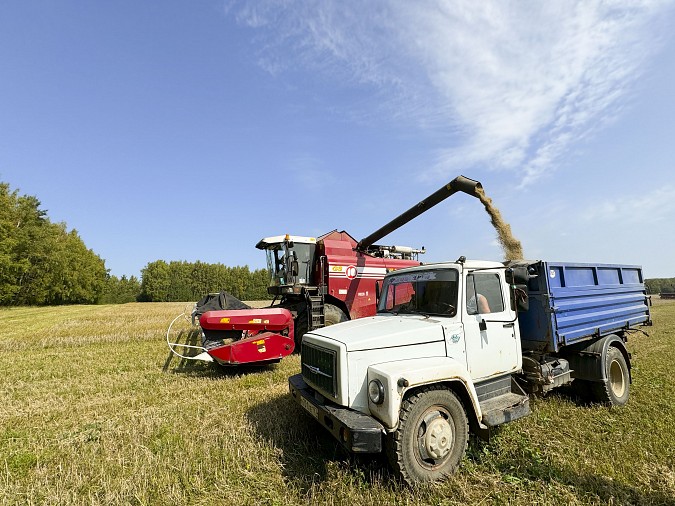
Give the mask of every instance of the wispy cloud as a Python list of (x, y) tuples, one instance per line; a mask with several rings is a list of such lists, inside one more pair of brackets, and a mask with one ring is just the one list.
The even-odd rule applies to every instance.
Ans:
[(595, 203), (583, 212), (580, 217), (581, 221), (598, 225), (611, 224), (645, 224), (657, 222), (666, 222), (671, 223), (675, 217), (675, 187), (668, 185), (643, 195), (635, 195), (616, 197)]
[(286, 164), (287, 168), (286, 173), (279, 174), (280, 182), (287, 178), (302, 189), (309, 191), (314, 191), (325, 190), (336, 182), (335, 177), (325, 169), (320, 159), (308, 154), (297, 155)]
[(343, 86), (367, 86), (378, 95), (380, 111), (442, 134), (447, 139), (437, 154), (436, 166), (426, 177), (454, 175), (456, 169), (476, 166), (517, 171), (524, 187), (552, 169), (570, 147), (613, 119), (629, 96), (629, 92), (659, 44), (659, 15), (672, 16), (672, 0), (620, 1), (587, 0), (547, 2), (517, 2), (460, 0), (431, 2), (325, 1), (263, 1), (236, 3), (231, 9), (239, 22), (256, 29), (260, 65), (275, 75), (299, 67), (339, 82)]

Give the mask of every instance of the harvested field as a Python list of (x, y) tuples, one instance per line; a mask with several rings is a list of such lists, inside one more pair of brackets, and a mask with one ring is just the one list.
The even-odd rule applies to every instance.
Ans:
[(299, 356), (291, 356), (275, 367), (237, 371), (199, 363), (179, 368), (175, 359), (163, 370), (169, 354), (163, 338), (166, 325), (186, 305), (173, 303), (128, 304), (117, 306), (74, 306), (54, 308), (12, 308), (0, 310), (0, 369), (3, 375), (0, 391), (0, 503), (5, 504), (433, 504), (675, 504), (675, 380), (669, 366), (675, 362), (675, 301), (661, 301), (653, 307), (654, 326), (646, 329), (650, 336), (635, 334), (628, 343), (634, 361), (631, 399), (626, 407), (615, 409), (587, 405), (565, 393), (532, 400), (533, 415), (498, 429), (489, 443), (473, 441), (458, 473), (445, 483), (411, 490), (395, 482), (381, 458), (349, 459), (322, 429), (297, 409), (287, 393), (287, 377), (299, 371)]

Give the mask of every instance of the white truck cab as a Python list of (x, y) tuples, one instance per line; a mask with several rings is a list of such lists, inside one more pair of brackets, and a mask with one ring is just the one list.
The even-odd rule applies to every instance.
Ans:
[(522, 370), (521, 344), (512, 285), (507, 281), (505, 264), (486, 261), (467, 261), (462, 257), (457, 262), (422, 265), (388, 274), (380, 291), (377, 315), (314, 330), (304, 336), (301, 357), (302, 373), (289, 378), (290, 391), (297, 401), (351, 452), (387, 452), (392, 466), (408, 483), (438, 479), (450, 473), (459, 463), (467, 446), (469, 425), (479, 430), (527, 415), (529, 411), (529, 399), (511, 377)]

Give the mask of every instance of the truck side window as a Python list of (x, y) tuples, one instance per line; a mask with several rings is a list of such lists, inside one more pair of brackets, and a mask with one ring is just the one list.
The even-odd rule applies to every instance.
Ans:
[(466, 295), (467, 313), (470, 315), (481, 314), (504, 311), (504, 304), (503, 300), (500, 280), (498, 274), (494, 273), (475, 273), (467, 276)]

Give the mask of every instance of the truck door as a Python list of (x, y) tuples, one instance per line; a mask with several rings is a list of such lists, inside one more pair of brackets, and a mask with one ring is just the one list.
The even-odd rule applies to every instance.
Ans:
[(464, 324), (467, 359), (467, 363), (471, 376), (475, 380), (511, 372), (520, 369), (522, 362), (519, 337), (516, 331), (515, 313), (508, 302), (507, 286), (500, 271), (485, 270), (466, 274), (465, 291), (462, 318)]

